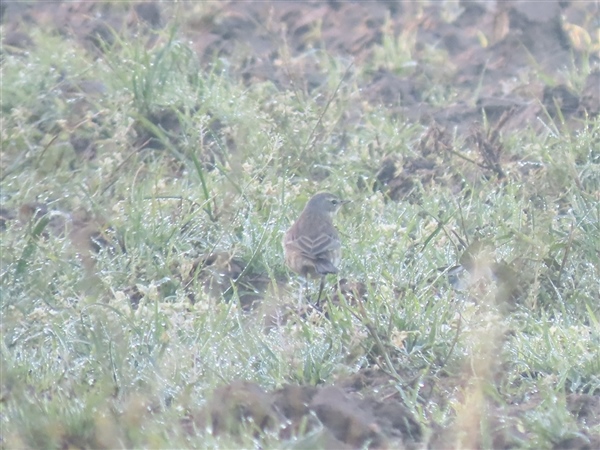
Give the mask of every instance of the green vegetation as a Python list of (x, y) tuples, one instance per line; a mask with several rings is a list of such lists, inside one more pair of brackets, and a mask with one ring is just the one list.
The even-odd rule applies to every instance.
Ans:
[[(269, 81), (244, 82), (223, 59), (204, 65), (173, 29), (149, 49), (133, 38), (118, 38), (99, 58), (59, 36), (35, 32), (35, 47), (26, 54), (2, 55), (2, 209), (12, 216), (1, 233), (2, 391), (0, 404), (3, 448), (116, 447), (256, 447), (251, 426), (240, 437), (195, 435), (182, 426), (182, 417), (199, 413), (216, 387), (234, 380), (250, 380), (269, 390), (287, 383), (328, 384), (363, 368), (379, 366), (431, 436), (434, 423), (446, 428), (482, 402), (477, 391), (494, 401), (497, 417), (510, 403), (526, 403), (532, 407), (514, 421), (523, 434), (509, 442), (527, 447), (546, 447), (572, 436), (599, 434), (598, 422), (586, 428), (567, 408), (568, 394), (600, 394), (600, 120), (591, 118), (573, 133), (561, 121), (543, 117), (544, 133), (526, 129), (502, 136), (501, 176), (474, 163), (482, 160), (477, 148), (449, 130), (429, 140), (428, 129), (363, 101), (356, 87), (367, 69), (318, 50), (307, 56), (328, 81), (312, 90), (282, 88)], [(366, 292), (362, 301), (329, 303), (329, 318), (296, 312), (298, 286), (283, 264), (280, 238), (312, 193), (326, 189), (353, 201), (336, 218), (344, 244), (343, 278), (362, 284)], [(436, 167), (429, 178), (417, 172), (405, 194), (395, 202), (375, 175), (389, 154), (401, 160), (424, 157)], [(511, 274), (496, 280), (472, 270), (464, 289), (455, 289), (443, 269), (464, 262), (478, 242), (486, 250), (473, 256), (486, 274), (495, 263), (505, 264)], [(397, 70), (407, 66), (413, 43), (390, 37), (372, 54)], [(103, 237), (96, 252), (77, 236), (92, 223)], [(459, 395), (440, 381), (453, 377), (474, 395)], [(281, 447), (276, 434), (260, 437), (263, 449)], [(431, 399), (418, 380), (439, 383)], [(31, 202), (43, 204), (51, 213), (35, 215)], [(267, 326), (274, 311), (286, 312), (285, 319)], [(430, 149), (444, 138), (453, 151)], [(432, 64), (443, 66), (446, 55), (434, 54)], [(493, 442), (483, 423), (481, 442)], [(446, 100), (431, 87), (435, 105)], [(258, 307), (247, 308), (250, 298), (259, 299)], [(368, 67), (385, 66), (370, 59)]]

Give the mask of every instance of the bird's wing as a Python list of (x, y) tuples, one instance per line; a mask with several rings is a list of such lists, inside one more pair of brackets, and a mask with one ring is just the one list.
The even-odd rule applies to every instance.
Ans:
[(327, 256), (328, 252), (339, 249), (341, 245), (339, 238), (326, 234), (321, 234), (315, 237), (309, 237), (305, 235), (299, 236), (293, 236), (287, 243), (296, 248), (307, 258), (316, 260)]

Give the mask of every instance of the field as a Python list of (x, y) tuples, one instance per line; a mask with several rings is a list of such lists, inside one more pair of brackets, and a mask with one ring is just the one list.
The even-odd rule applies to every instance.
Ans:
[[(600, 10), (597, 2), (213, 2), (104, 2), (18, 2), (2, 5), (0, 205), (1, 348), (0, 441), (1, 448), (325, 448), (523, 448), (600, 449)], [(329, 191), (349, 201), (335, 218), (344, 250), (339, 275), (326, 278), (325, 299), (316, 304), (317, 282), (304, 297), (299, 278), (284, 265), (281, 237), (317, 191)]]

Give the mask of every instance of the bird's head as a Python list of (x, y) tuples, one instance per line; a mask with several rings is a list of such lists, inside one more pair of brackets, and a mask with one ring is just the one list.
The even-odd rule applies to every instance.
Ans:
[(332, 217), (340, 208), (343, 205), (349, 202), (348, 200), (343, 200), (336, 196), (330, 193), (326, 192), (321, 192), (314, 195), (308, 202), (305, 209), (311, 212), (324, 213)]

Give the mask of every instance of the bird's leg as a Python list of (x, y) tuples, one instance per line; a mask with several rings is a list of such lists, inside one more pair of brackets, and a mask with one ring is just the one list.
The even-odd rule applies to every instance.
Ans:
[(304, 297), (307, 302), (310, 300), (309, 293), (310, 277), (308, 274), (304, 279)]
[(321, 278), (320, 284), (319, 291), (316, 303), (317, 307), (320, 303), (320, 300), (324, 286), (325, 280), (325, 276), (324, 274)]

